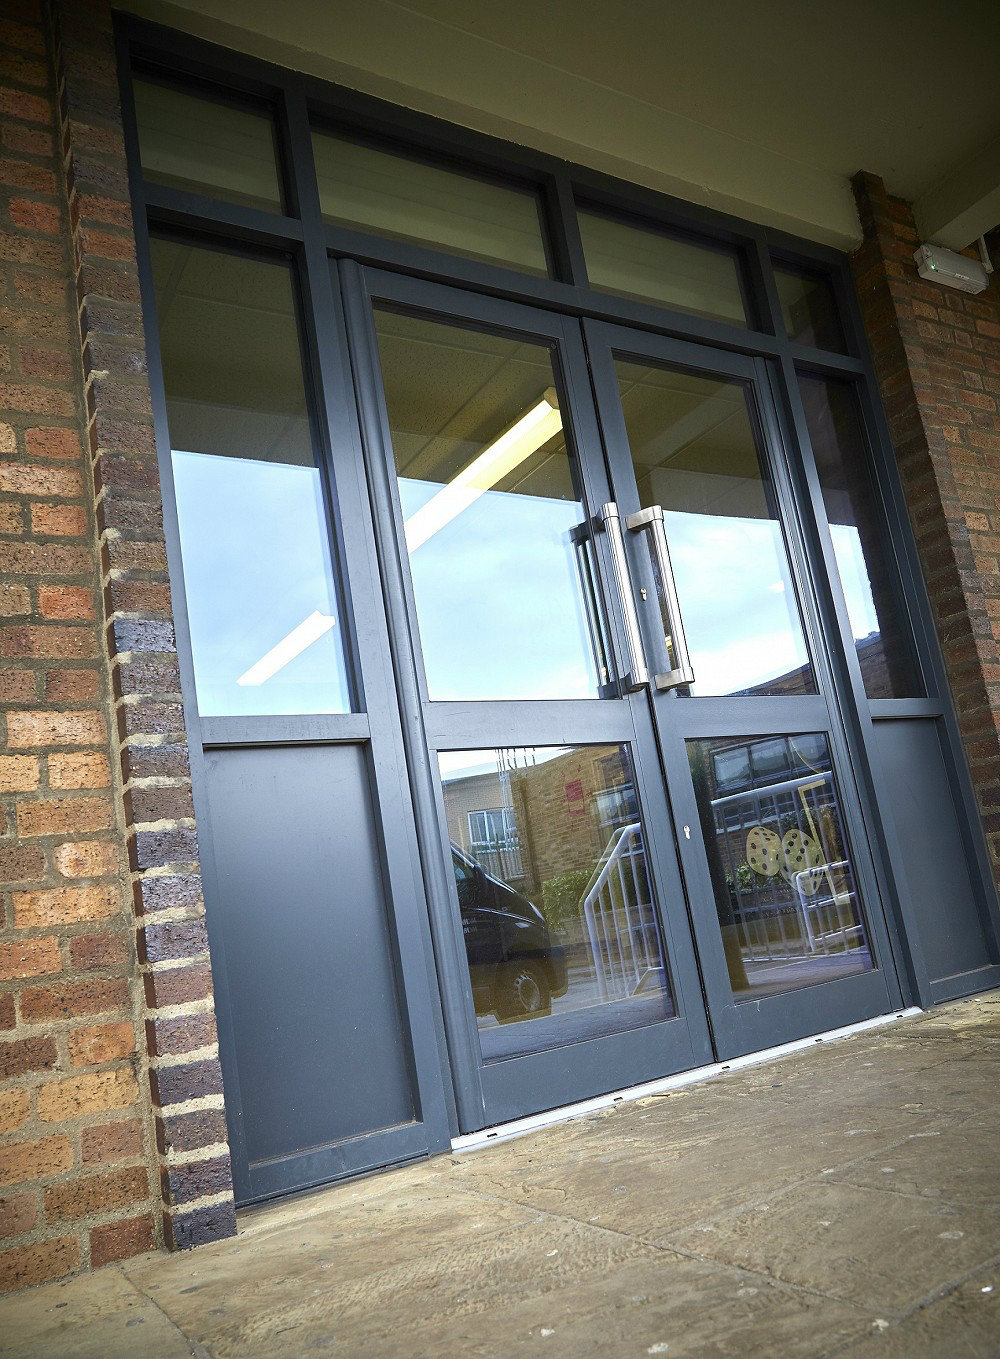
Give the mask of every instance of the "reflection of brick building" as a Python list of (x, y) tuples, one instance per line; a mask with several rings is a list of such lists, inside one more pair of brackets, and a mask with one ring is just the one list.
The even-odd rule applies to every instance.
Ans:
[(503, 852), (477, 852), (470, 829), (470, 817), (481, 811), (509, 808), (506, 818), (494, 817), (495, 826), (513, 820), (520, 870), (519, 889), (532, 898), (540, 895), (543, 882), (568, 872), (591, 872), (602, 857), (615, 829), (635, 814), (635, 798), (631, 770), (624, 748), (611, 746), (574, 747), (549, 759), (448, 780), (443, 787), (449, 838), (493, 873), (506, 865)]

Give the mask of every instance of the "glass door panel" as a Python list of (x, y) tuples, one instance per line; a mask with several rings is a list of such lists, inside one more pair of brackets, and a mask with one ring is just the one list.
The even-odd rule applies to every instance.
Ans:
[(731, 736), (685, 742), (731, 986), (739, 1003), (872, 970), (874, 963), (860, 904), (859, 888), (843, 822), (829, 744), (823, 732), (758, 738)]
[(489, 1062), (662, 1021), (675, 1015), (647, 856), (630, 750), (623, 744), (532, 747), (438, 753), (452, 860), (483, 1060)]
[(366, 344), (380, 428), (378, 457), (392, 505), (381, 527), (398, 563), (398, 593), (407, 599), (406, 642), (416, 673), (411, 760), (425, 763), (427, 873), (440, 883), (432, 909), (446, 991), (446, 1021), (456, 1062), (456, 1094), (463, 1131), (556, 1106), (711, 1060), (711, 1048), (648, 707), (641, 697), (623, 693), (625, 611), (600, 513), (610, 496), (576, 323), (422, 282), (343, 266), (348, 318), (356, 349)]
[(551, 344), (448, 324), (378, 306), (375, 316), (399, 501), (430, 700), (570, 699), (596, 696), (608, 677), (602, 657), (595, 652), (592, 616), (580, 579), (577, 533), (585, 517), (576, 458), (568, 443)]
[(737, 380), (682, 371), (676, 368), (617, 358), (614, 367), (640, 506), (661, 505), (695, 677), (689, 691), (694, 695), (815, 693), (816, 685), (807, 650), (771, 475), (760, 451), (760, 439), (745, 385)]

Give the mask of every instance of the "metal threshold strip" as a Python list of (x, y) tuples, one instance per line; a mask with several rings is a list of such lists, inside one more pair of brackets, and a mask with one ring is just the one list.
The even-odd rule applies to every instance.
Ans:
[(713, 1078), (726, 1073), (771, 1061), (818, 1044), (831, 1042), (923, 1013), (918, 1006), (905, 1009), (797, 1040), (726, 1061), (705, 1066), (589, 1099), (472, 1133), (453, 1138), (451, 1144), (452, 1152), (471, 1151), (621, 1104), (646, 1098)]

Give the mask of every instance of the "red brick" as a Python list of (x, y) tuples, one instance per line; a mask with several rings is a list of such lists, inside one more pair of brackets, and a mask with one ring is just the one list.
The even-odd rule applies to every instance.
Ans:
[[(0, 629), (0, 656), (62, 660), (97, 658), (98, 653), (98, 643), (92, 628), (54, 625), (11, 627)], [(50, 554), (55, 550), (46, 544), (46, 551)]]
[(88, 1217), (124, 1208), (147, 1197), (149, 1192), (149, 1177), (146, 1168), (141, 1166), (124, 1168), (103, 1174), (84, 1177), (62, 1184), (51, 1186), (44, 1191), (45, 1219), (50, 1223)]
[(79, 473), (75, 470), (64, 468), (43, 466), (30, 463), (0, 463), (0, 492), (19, 495), (29, 495), (71, 498), (82, 496), (82, 482)]
[(132, 1257), (153, 1250), (156, 1244), (153, 1218), (150, 1214), (93, 1228), (90, 1233), (91, 1266), (97, 1267), (115, 1261)]
[(88, 524), (86, 512), (83, 508), (78, 506), (32, 503), (30, 510), (31, 532), (40, 536), (81, 537), (87, 532)]
[(8, 1135), (18, 1130), (27, 1122), (30, 1115), (30, 1092), (22, 1087), (0, 1091), (0, 1134)]
[(22, 1018), (27, 1023), (42, 1023), (93, 1014), (127, 1012), (129, 1008), (129, 994), (126, 980), (118, 978), (93, 978), (52, 987), (26, 989), (22, 992), (20, 1005)]
[(108, 829), (112, 824), (112, 811), (110, 801), (105, 797), (69, 797), (44, 801), (18, 803), (16, 814), (18, 831), (22, 835), (78, 834), (89, 831)]
[(81, 1130), (81, 1152), (83, 1163), (87, 1165), (104, 1162), (122, 1160), (140, 1156), (143, 1152), (143, 1130), (141, 1122), (136, 1118), (86, 1127)]
[(73, 1163), (73, 1149), (68, 1137), (60, 1134), (47, 1137), (4, 1144), (0, 1149), (0, 1184), (11, 1185), (22, 1183), (61, 1173), (69, 1169)]
[(56, 1065), (57, 1055), (54, 1039), (50, 1037), (32, 1037), (18, 1040), (0, 1041), (0, 1080), (12, 1079), (30, 1072), (50, 1071)]
[(101, 1112), (131, 1106), (138, 1099), (138, 1090), (134, 1075), (126, 1068), (106, 1072), (88, 1073), (42, 1086), (38, 1094), (38, 1114), (42, 1122), (58, 1122), (96, 1112)]
[(36, 1226), (38, 1217), (38, 1208), (35, 1196), (29, 1192), (0, 1197), (0, 1238), (10, 1238), (28, 1233)]
[(58, 941), (53, 935), (20, 940), (0, 942), (0, 980), (40, 976), (58, 973), (63, 969)]
[(76, 461), (82, 456), (82, 446), (79, 434), (75, 429), (40, 427), (31, 427), (25, 433), (26, 446), (29, 457), (42, 460), (57, 459)]
[(71, 1031), (68, 1042), (71, 1062), (74, 1066), (100, 1065), (129, 1056), (135, 1049), (135, 1034), (131, 1022), (122, 1021), (118, 1023), (80, 1027)]
[(53, 586), (41, 585), (38, 591), (39, 611), (42, 617), (48, 619), (69, 620), (92, 619), (94, 615), (94, 602), (91, 590), (81, 587), (65, 585)]
[(122, 932), (108, 932), (93, 934), (80, 935), (70, 939), (70, 955), (73, 968), (83, 971), (107, 968), (119, 967), (127, 962), (130, 957), (129, 937)]
[(11, 756), (0, 755), (0, 794), (14, 792), (32, 791), (38, 787), (40, 775), (38, 757), (25, 755)]
[(44, 697), (47, 702), (56, 703), (80, 703), (96, 699), (100, 692), (100, 676), (97, 670), (92, 668), (73, 669), (45, 671), (44, 680)]
[(118, 888), (114, 886), (94, 885), (96, 886), (49, 888), (12, 894), (15, 927), (19, 929), (40, 928), (106, 919), (119, 912)]
[(51, 787), (62, 789), (103, 789), (110, 785), (110, 769), (107, 755), (102, 752), (88, 753), (54, 753), (48, 757), (48, 779)]
[(107, 730), (102, 714), (87, 710), (55, 712), (27, 710), (8, 714), (8, 745), (15, 749), (30, 749), (54, 746), (81, 746), (104, 745), (107, 738)]
[(0, 843), (0, 880), (11, 886), (17, 883), (25, 883), (37, 881), (46, 874), (46, 866), (44, 854), (39, 845), (25, 844), (7, 845)]
[(13, 1291), (51, 1280), (57, 1279), (75, 1270), (80, 1265), (80, 1245), (78, 1239), (71, 1237), (59, 1237), (24, 1245), (0, 1252), (0, 1291)]
[(98, 840), (69, 841), (57, 846), (54, 852), (55, 865), (59, 873), (66, 878), (88, 878), (109, 875), (115, 872), (119, 866), (119, 849), (116, 843)]

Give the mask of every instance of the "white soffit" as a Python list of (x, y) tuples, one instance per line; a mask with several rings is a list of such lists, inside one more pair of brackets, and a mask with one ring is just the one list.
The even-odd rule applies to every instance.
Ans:
[[(856, 244), (860, 234), (848, 179), (859, 168), (882, 175), (891, 191), (911, 199), (943, 194), (957, 167), (967, 166), (1000, 132), (1000, 87), (995, 64), (1000, 42), (1000, 5), (993, 0), (955, 0), (946, 10), (928, 0), (841, 0), (822, 6), (788, 0), (633, 0), (619, 7), (602, 0), (504, 0), (409, 0), (124, 0), (123, 8), (206, 39), (688, 199), (845, 249)], [(961, 178), (939, 213), (957, 224), (966, 210)]]

